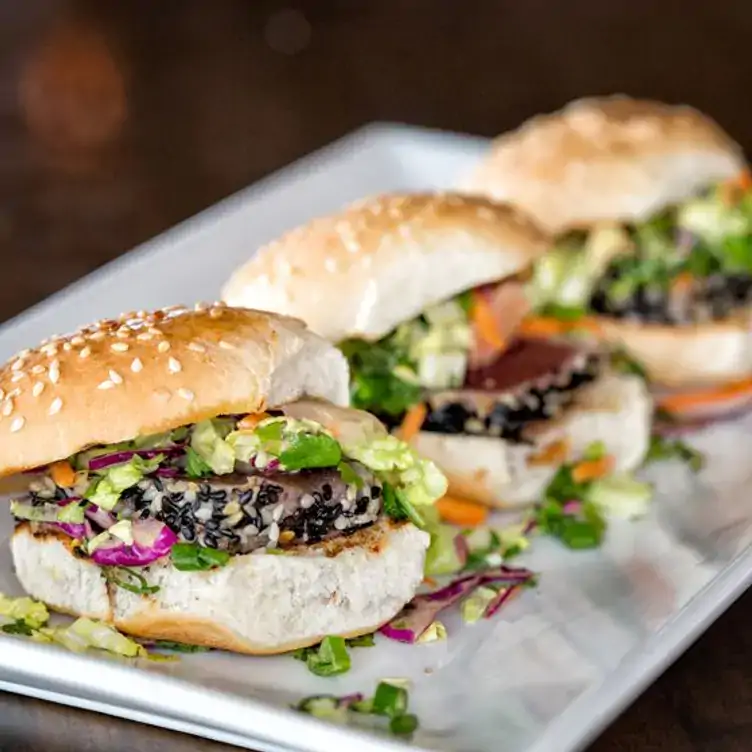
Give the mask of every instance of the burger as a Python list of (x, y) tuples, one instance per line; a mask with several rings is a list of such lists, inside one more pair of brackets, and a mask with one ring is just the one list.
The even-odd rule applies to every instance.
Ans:
[(355, 636), (373, 631), (400, 611), (421, 583), (429, 535), (419, 528), (422, 511), (446, 490), (442, 475), (366, 413), (348, 408), (348, 370), (342, 354), (293, 318), (218, 305), (125, 314), (119, 319), (103, 321), (18, 354), (0, 370), (0, 475), (12, 478), (11, 510), (16, 524), (11, 546), (16, 574), (26, 592), (60, 612), (102, 620), (131, 635), (216, 647), (244, 653), (276, 653), (314, 644), (327, 635)]
[(559, 112), (532, 119), (517, 130), (500, 137), (462, 187), (470, 193), (507, 201), (522, 209), (558, 238), (555, 250), (536, 264), (530, 292), (537, 319), (530, 321), (531, 329), (546, 333), (574, 327), (588, 331), (626, 351), (649, 378), (657, 395), (657, 405), (674, 419), (695, 421), (734, 411), (752, 400), (752, 187), (739, 146), (713, 121), (694, 109), (620, 97), (575, 101)]
[(580, 456), (593, 442), (604, 446), (613, 470), (628, 471), (640, 463), (647, 448), (651, 407), (642, 379), (613, 371), (609, 358), (593, 347), (563, 340), (521, 336), (517, 329), (529, 311), (526, 289), (530, 267), (546, 253), (548, 237), (515, 209), (485, 199), (449, 194), (392, 194), (362, 201), (335, 215), (317, 219), (262, 249), (231, 276), (222, 293), (227, 304), (242, 306), (252, 301), (267, 309), (303, 318), (314, 331), (338, 345), (350, 362), (352, 405), (375, 413), (423, 455), (435, 461), (449, 478), (449, 494), (500, 508), (535, 502), (563, 463)]

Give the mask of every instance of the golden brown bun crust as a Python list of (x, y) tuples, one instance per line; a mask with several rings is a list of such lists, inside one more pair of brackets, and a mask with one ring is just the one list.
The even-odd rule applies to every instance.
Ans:
[(231, 305), (252, 306), (304, 318), (312, 330), (335, 343), (351, 336), (376, 341), (404, 321), (412, 318), (429, 306), (478, 285), (493, 282), (524, 270), (546, 250), (549, 242), (537, 227), (514, 209), (484, 199), (447, 194), (391, 194), (362, 201), (337, 214), (316, 219), (263, 248), (232, 276), (224, 288), (223, 299)]
[(218, 304), (198, 310), (179, 308), (151, 313), (126, 314), (118, 319), (99, 322), (75, 334), (54, 339), (36, 349), (21, 352), (0, 369), (0, 476), (63, 459), (90, 445), (114, 443), (170, 429), (221, 414), (252, 412), (283, 404), (306, 394), (345, 405), (347, 398), (347, 366), (342, 355), (295, 319)]
[(644, 369), (652, 382), (671, 387), (712, 386), (742, 380), (752, 376), (752, 309), (747, 309), (726, 320), (690, 326), (666, 326), (601, 317), (597, 319), (602, 338), (609, 343), (623, 347)]
[(165, 639), (250, 654), (275, 654), (318, 643), (328, 634), (351, 637), (372, 632), (397, 614), (414, 595), (421, 582), (429, 536), (409, 523), (396, 523), (385, 518), (351, 536), (320, 544), (301, 546), (283, 555), (250, 554), (232, 557), (225, 567), (205, 572), (179, 572), (164, 558), (140, 571), (149, 585), (158, 588), (153, 595), (136, 595), (105, 581), (101, 568), (90, 560), (73, 555), (68, 537), (54, 533), (34, 534), (27, 522), (18, 526), (10, 542), (16, 574), (27, 593), (59, 612), (101, 619), (129, 634), (147, 639)]
[(686, 199), (707, 185), (733, 177), (744, 168), (744, 160), (739, 146), (713, 120), (693, 108), (615, 96), (577, 100), (557, 112), (532, 118), (517, 129), (496, 139), (488, 155), (462, 185), (464, 190), (514, 204), (528, 213), (550, 232), (557, 233), (603, 221), (636, 221), (644, 219), (666, 206)]

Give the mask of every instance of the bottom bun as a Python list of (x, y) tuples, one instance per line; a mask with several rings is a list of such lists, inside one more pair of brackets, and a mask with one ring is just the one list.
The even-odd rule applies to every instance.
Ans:
[(423, 578), (423, 567), (430, 536), (408, 523), (395, 524), (386, 519), (351, 536), (309, 546), (301, 546), (283, 555), (253, 554), (233, 557), (225, 567), (206, 572), (181, 572), (164, 559), (141, 570), (148, 583), (161, 588), (154, 595), (140, 596), (106, 582), (101, 567), (72, 553), (70, 538), (53, 533), (34, 534), (26, 523), (16, 528), (11, 545), (16, 574), (27, 593), (60, 612), (103, 620), (134, 636), (151, 639), (163, 639), (251, 654), (273, 654), (315, 644), (328, 635), (355, 636), (370, 633), (392, 618), (412, 598)]
[[(494, 508), (509, 508), (537, 502), (553, 476), (565, 459), (576, 459), (593, 442), (602, 441), (615, 460), (617, 471), (629, 471), (640, 465), (648, 449), (652, 414), (652, 402), (642, 379), (632, 376), (608, 374), (579, 392), (575, 402), (559, 419), (530, 426), (535, 444), (518, 444), (492, 437), (442, 434), (435, 432), (421, 432), (411, 441), (418, 452), (437, 463), (448, 478), (450, 494), (477, 501)], [(542, 450), (559, 441), (566, 447), (566, 456), (557, 455), (549, 461), (541, 461)]]
[(740, 313), (728, 320), (690, 326), (670, 326), (627, 321), (604, 317), (597, 318), (599, 330), (606, 341), (624, 348), (645, 370), (651, 381), (671, 387), (707, 386), (745, 379), (752, 375), (752, 309)]

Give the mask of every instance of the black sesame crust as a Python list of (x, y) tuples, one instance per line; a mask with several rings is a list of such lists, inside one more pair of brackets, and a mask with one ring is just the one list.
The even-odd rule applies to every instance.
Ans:
[(515, 389), (499, 393), (470, 390), (445, 394), (434, 394), (427, 404), (428, 414), (421, 430), (432, 432), (497, 437), (516, 443), (527, 443), (524, 436), (525, 428), (532, 423), (554, 419), (573, 402), (578, 390), (597, 379), (602, 371), (603, 360), (594, 353), (581, 353), (580, 355), (544, 377), (520, 385)]
[(629, 297), (618, 301), (609, 296), (608, 289), (617, 278), (616, 272), (610, 269), (600, 281), (590, 301), (590, 308), (595, 313), (620, 319), (628, 319), (650, 323), (678, 326), (723, 320), (741, 308), (752, 305), (752, 275), (743, 273), (737, 274), (715, 274), (695, 280), (690, 293), (680, 299), (669, 295), (669, 291), (658, 283), (638, 285)]
[[(363, 466), (351, 461), (350, 466), (360, 479), (360, 483), (345, 483), (337, 469), (331, 468), (288, 473), (232, 475), (196, 480), (147, 476), (135, 486), (124, 491), (114, 511), (120, 519), (156, 519), (165, 523), (182, 541), (227, 551), (232, 554), (244, 554), (266, 547), (282, 547), (314, 543), (353, 533), (376, 523), (382, 511), (382, 484)], [(47, 476), (35, 482), (41, 491), (31, 492), (29, 498), (36, 506), (66, 498), (65, 490), (56, 487)]]

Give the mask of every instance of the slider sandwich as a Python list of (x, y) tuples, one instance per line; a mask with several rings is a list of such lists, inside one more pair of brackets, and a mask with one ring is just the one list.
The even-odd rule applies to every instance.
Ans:
[(616, 97), (576, 101), (558, 112), (533, 119), (515, 131), (500, 137), (463, 187), (470, 193), (511, 202), (559, 238), (555, 250), (537, 262), (530, 290), (537, 317), (526, 322), (528, 330), (547, 334), (569, 328), (585, 329), (619, 348), (623, 348), (652, 382), (658, 405), (674, 419), (697, 421), (738, 410), (752, 401), (752, 187), (740, 148), (714, 121), (690, 107)]
[(15, 487), (10, 506), (16, 525), (10, 546), (17, 575), (26, 592), (58, 611), (103, 620), (132, 635), (216, 647), (244, 653), (276, 653), (319, 642), (326, 635), (355, 636), (373, 631), (400, 611), (420, 585), (429, 535), (415, 525), (424, 509), (445, 492), (446, 481), (431, 463), (421, 460), (369, 414), (348, 408), (348, 370), (342, 354), (293, 318), (220, 305), (134, 313), (88, 326), (71, 336), (53, 338), (36, 349), (23, 351), (0, 369), (0, 476), (11, 476)]
[(499, 508), (537, 501), (560, 466), (581, 456), (593, 442), (602, 442), (612, 471), (628, 471), (640, 464), (647, 448), (651, 405), (641, 378), (613, 373), (608, 358), (589, 345), (520, 336), (517, 328), (530, 310), (525, 291), (530, 267), (548, 248), (548, 238), (516, 210), (484, 199), (442, 194), (395, 195), (365, 200), (335, 215), (317, 219), (262, 249), (231, 277), (224, 289), (224, 300), (234, 306), (253, 304), (304, 319), (314, 331), (338, 345), (348, 358), (351, 371), (351, 396), (354, 406), (373, 412), (425, 456), (435, 461), (448, 477), (450, 494)]

